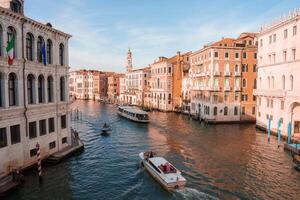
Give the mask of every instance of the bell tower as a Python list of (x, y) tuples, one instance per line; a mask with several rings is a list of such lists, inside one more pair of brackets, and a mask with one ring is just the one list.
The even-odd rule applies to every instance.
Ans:
[(132, 54), (129, 47), (127, 55), (127, 72), (133, 71), (132, 70), (133, 66), (132, 65)]
[(11, 10), (13, 12), (24, 15), (24, 0), (0, 0), (0, 6), (7, 9)]

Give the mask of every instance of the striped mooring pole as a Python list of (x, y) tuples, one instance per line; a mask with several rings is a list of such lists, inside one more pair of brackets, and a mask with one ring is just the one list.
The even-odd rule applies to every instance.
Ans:
[(39, 181), (42, 181), (42, 172), (41, 161), (40, 150), (40, 146), (38, 142), (36, 145), (37, 155), (38, 167), (38, 171)]

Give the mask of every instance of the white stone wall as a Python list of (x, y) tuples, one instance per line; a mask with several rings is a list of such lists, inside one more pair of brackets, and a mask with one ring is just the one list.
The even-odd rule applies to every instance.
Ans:
[[(4, 53), (0, 56), (1, 94), (4, 104), (0, 109), (0, 128), (6, 128), (7, 146), (0, 148), (0, 156), (1, 160), (0, 169), (0, 175), (7, 173), (14, 168), (24, 168), (36, 162), (36, 156), (30, 158), (30, 150), (35, 148), (36, 144), (39, 143), (41, 147), (41, 156), (44, 158), (65, 147), (70, 145), (70, 129), (69, 108), (68, 85), (68, 40), (70, 36), (66, 34), (29, 19), (20, 15), (16, 15), (5, 9), (0, 8), (1, 12), (0, 18), (0, 22), (3, 32), (3, 41), (2, 52), (5, 52), (7, 37), (7, 27), (12, 26), (16, 31), (16, 50), (17, 54), (13, 66), (8, 66), (7, 61), (7, 57)], [(38, 36), (42, 36), (44, 40), (51, 39), (53, 44), (53, 64), (45, 66), (37, 61), (36, 53), (37, 39)], [(9, 106), (8, 91), (8, 75), (13, 72), (17, 75), (17, 106)], [(34, 35), (34, 61), (27, 61), (26, 59), (26, 47), (22, 53), (22, 41), (25, 47), (26, 41), (25, 37), (28, 31)], [(27, 75), (32, 74), (35, 78), (35, 93), (35, 104), (28, 105), (27, 95)], [(38, 103), (37, 78), (41, 75), (45, 78), (44, 87), (45, 103)], [(20, 142), (16, 144), (11, 144), (11, 140), (10, 127), (14, 125), (20, 125)], [(29, 140), (28, 122), (37, 121), (37, 137)], [(53, 79), (53, 102), (48, 102), (47, 79), (50, 75)], [(58, 49), (61, 42), (64, 46), (64, 65), (60, 67), (59, 62)], [(40, 136), (39, 131), (39, 120), (46, 119), (46, 135)], [(62, 76), (65, 80), (64, 95), (65, 99), (61, 102), (60, 95), (60, 79)], [(54, 133), (49, 133), (48, 128), (48, 119), (54, 117), (55, 129)], [(67, 127), (62, 129), (60, 124), (62, 115), (66, 115)], [(50, 150), (49, 143), (55, 141), (57, 146)], [(62, 144), (62, 137), (67, 137), (68, 143)], [(24, 37), (22, 37), (22, 21), (25, 21), (23, 31)]]

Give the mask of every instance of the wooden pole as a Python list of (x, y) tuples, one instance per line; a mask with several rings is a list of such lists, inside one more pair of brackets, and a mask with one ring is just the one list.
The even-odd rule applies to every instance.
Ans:
[(38, 172), (39, 180), (41, 183), (42, 179), (42, 172), (41, 161), (40, 150), (40, 146), (38, 142), (36, 145), (37, 154), (38, 168)]

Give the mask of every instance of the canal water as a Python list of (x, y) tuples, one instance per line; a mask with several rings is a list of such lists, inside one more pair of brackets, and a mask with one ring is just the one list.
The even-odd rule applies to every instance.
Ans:
[[(300, 199), (300, 173), (293, 168), (290, 155), (283, 151), (283, 147), (277, 148), (277, 139), (273, 136), (269, 145), (266, 134), (256, 131), (254, 124), (234, 125), (226, 125), (206, 126), (190, 119), (186, 116), (170, 113), (150, 112), (151, 123), (147, 125), (134, 123), (122, 118), (118, 117), (115, 106), (102, 104), (89, 101), (78, 101), (72, 104), (73, 108), (77, 108), (83, 112), (81, 121), (72, 123), (73, 127), (79, 130), (80, 136), (85, 144), (85, 152), (53, 167), (44, 168), (44, 183), (39, 184), (35, 171), (27, 172), (26, 177), (26, 182), (17, 190), (6, 199), (99, 199), (103, 200), (120, 199), (154, 200), (165, 199), (293, 199)], [(164, 157), (180, 169), (187, 180), (187, 188), (171, 193), (164, 191), (139, 164), (139, 152), (152, 149)], [(113, 131), (109, 137), (100, 136), (100, 126), (105, 122), (112, 123)]]

